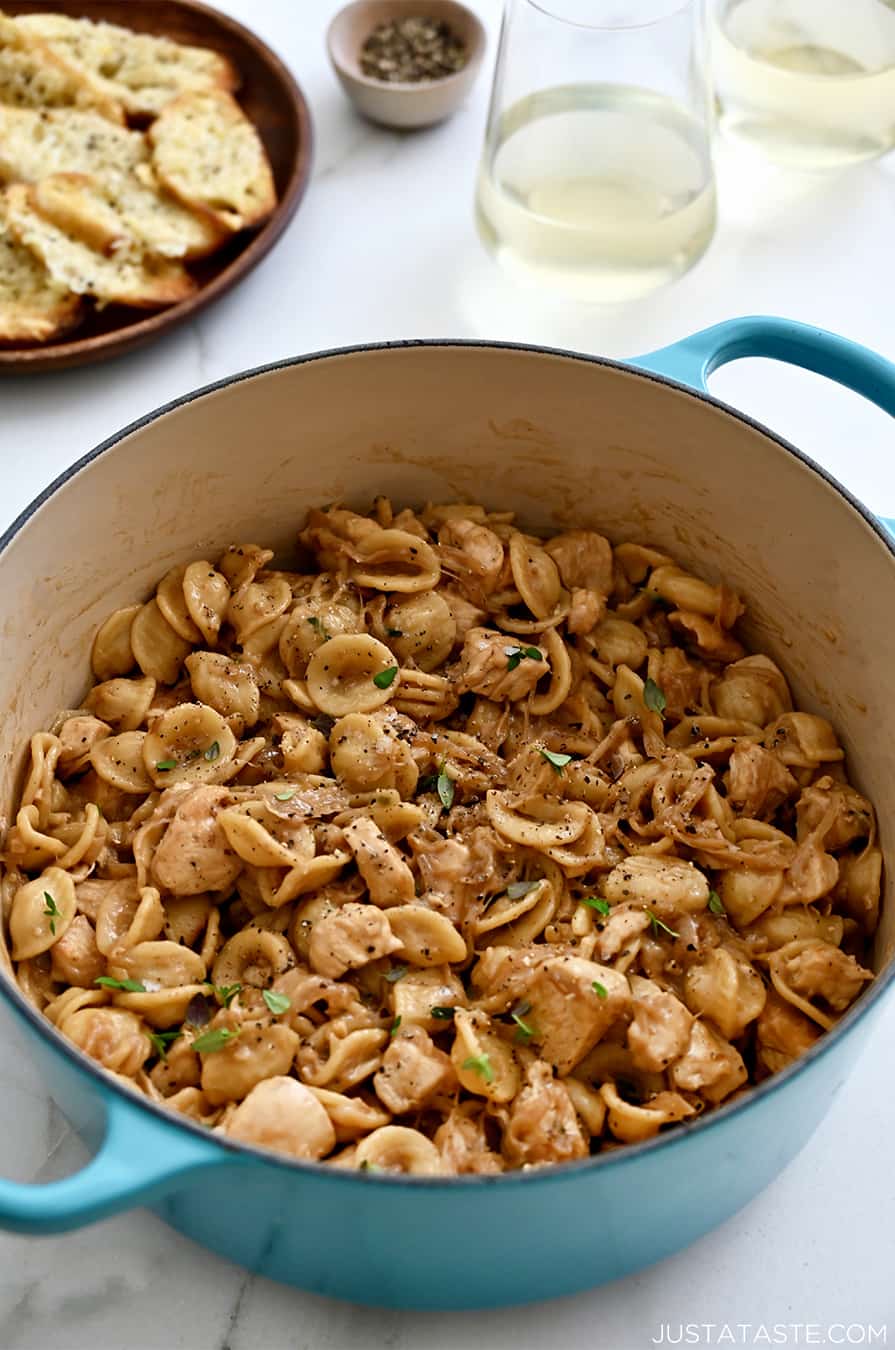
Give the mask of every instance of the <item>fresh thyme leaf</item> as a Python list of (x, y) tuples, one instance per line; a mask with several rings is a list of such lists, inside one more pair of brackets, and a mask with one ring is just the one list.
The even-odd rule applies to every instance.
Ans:
[(109, 976), (102, 976), (95, 979), (94, 983), (107, 988), (132, 993), (146, 993), (145, 987), (140, 981), (132, 979), (119, 980)]
[(385, 973), (383, 977), (388, 983), (393, 984), (402, 979), (407, 973), (408, 967), (406, 965), (395, 967)]
[(417, 793), (423, 793), (436, 791), (438, 783), (438, 775), (432, 774), (428, 774), (420, 777), (417, 785)]
[(210, 1023), (215, 1008), (205, 995), (200, 993), (194, 996), (187, 1005), (184, 1021), (200, 1031)]
[(176, 759), (171, 758), (160, 761), (157, 761), (155, 767), (157, 771), (168, 771), (176, 768)]
[(607, 917), (611, 913), (611, 908), (608, 902), (604, 899), (594, 896), (589, 896), (581, 899), (580, 903), (596, 911), (604, 917)]
[(454, 798), (454, 783), (447, 773), (444, 764), (442, 763), (437, 779), (437, 792), (444, 811), (450, 811)]
[(571, 762), (572, 756), (569, 754), (550, 751), (539, 747), (539, 753), (553, 768), (557, 774), (561, 776), (564, 768), (567, 764)]
[(221, 1006), (225, 1008), (229, 1008), (233, 1000), (242, 990), (242, 985), (238, 982), (228, 986), (216, 986), (210, 981), (205, 982), (211, 989)]
[(241, 1029), (231, 1030), (227, 1028), (216, 1028), (203, 1033), (193, 1041), (192, 1048), (199, 1053), (213, 1053), (221, 1050), (234, 1039), (241, 1035)]
[(62, 917), (55, 900), (49, 892), (43, 891), (43, 897), (47, 905), (42, 913), (49, 918), (49, 926), (51, 934), (55, 936), (56, 932), (56, 919)]
[(709, 893), (708, 909), (714, 914), (721, 916), (726, 916), (726, 910), (720, 897), (716, 891), (712, 889)]
[(365, 1159), (360, 1164), (359, 1170), (365, 1172), (377, 1172), (382, 1170), (380, 1166)]
[(605, 999), (609, 996), (604, 985), (598, 981), (592, 981), (592, 989), (600, 999)]
[(542, 654), (539, 648), (534, 646), (529, 646), (522, 649), (522, 655), (532, 660), (539, 661), (543, 659)]
[(515, 1039), (518, 1043), (527, 1045), (535, 1035), (535, 1029), (523, 1019), (531, 1010), (532, 1004), (527, 1000), (522, 1000), (511, 1012), (511, 1017), (517, 1028)]
[(165, 1059), (169, 1045), (181, 1035), (181, 1028), (165, 1031), (155, 1031), (147, 1032), (148, 1037), (154, 1049), (160, 1058)]
[(462, 1064), (462, 1069), (466, 1071), (473, 1071), (480, 1075), (488, 1085), (494, 1081), (494, 1072), (488, 1055), (485, 1053), (481, 1055), (468, 1057)]
[(220, 756), (220, 747), (219, 742), (215, 740), (204, 753), (204, 759), (207, 761), (212, 762)]
[(454, 1006), (436, 1005), (430, 1008), (430, 1013), (431, 1017), (437, 1020), (451, 1020), (454, 1016), (455, 1010)]
[(401, 1015), (395, 1016), (395, 1018), (390, 1028), (389, 1035), (393, 1038), (397, 1033), (401, 1025), (402, 1019)]
[(666, 924), (650, 909), (645, 906), (645, 911), (651, 921), (653, 934), (657, 938), (659, 934), (659, 930), (662, 930), (673, 938), (678, 938), (680, 935)]
[(506, 893), (509, 899), (515, 900), (523, 897), (540, 884), (538, 880), (532, 881), (518, 881), (509, 884), (506, 889)]
[(265, 989), (262, 996), (267, 1007), (274, 1016), (279, 1016), (286, 1012), (291, 1006), (291, 1000), (285, 995), (271, 990)]
[(647, 678), (644, 685), (644, 701), (647, 708), (651, 711), (663, 714), (667, 704), (666, 696), (658, 684), (654, 682), (651, 678)]
[(291, 800), (295, 794), (295, 789), (289, 789), (273, 794), (276, 801), (285, 802)]
[(376, 687), (380, 689), (387, 689), (392, 685), (398, 672), (398, 666), (396, 665), (387, 668), (373, 676), (373, 682)]

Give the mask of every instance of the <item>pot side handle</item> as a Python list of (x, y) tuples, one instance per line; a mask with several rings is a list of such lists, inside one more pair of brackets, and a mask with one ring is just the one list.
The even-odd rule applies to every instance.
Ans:
[[(664, 348), (634, 359), (633, 363), (645, 370), (666, 376), (707, 393), (707, 380), (713, 371), (734, 360), (750, 357), (764, 357), (794, 364), (834, 380), (867, 398), (895, 417), (895, 365), (866, 347), (827, 331), (794, 321), (771, 317), (753, 316), (729, 320), (696, 333)], [(887, 531), (895, 537), (895, 519), (880, 518)]]
[(207, 1142), (182, 1132), (173, 1120), (170, 1125), (123, 1101), (108, 1098), (106, 1130), (98, 1152), (77, 1174), (41, 1185), (0, 1180), (0, 1228), (33, 1236), (71, 1231), (160, 1196), (182, 1175), (230, 1160), (211, 1140)]

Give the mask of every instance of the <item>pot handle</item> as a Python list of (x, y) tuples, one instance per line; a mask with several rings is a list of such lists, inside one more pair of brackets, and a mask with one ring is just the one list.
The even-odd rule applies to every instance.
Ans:
[(34, 1236), (71, 1231), (155, 1198), (183, 1175), (230, 1160), (215, 1143), (183, 1133), (173, 1121), (169, 1124), (122, 1100), (111, 1098), (107, 1100), (106, 1131), (96, 1155), (76, 1174), (53, 1182), (32, 1184), (0, 1180), (0, 1228)]
[(705, 392), (707, 377), (721, 366), (739, 358), (762, 357), (788, 362), (832, 379), (869, 399), (895, 417), (895, 365), (866, 347), (821, 329), (797, 322), (773, 317), (754, 316), (737, 318), (720, 323), (659, 350), (634, 359), (634, 364)]
[[(696, 333), (664, 348), (635, 359), (633, 363), (646, 370), (669, 377), (698, 390), (707, 392), (707, 378), (719, 367), (739, 358), (762, 357), (788, 362), (832, 379), (867, 398), (895, 417), (895, 365), (864, 346), (824, 330), (794, 321), (774, 317), (752, 316), (728, 320)], [(895, 519), (880, 518), (889, 533), (895, 536)]]

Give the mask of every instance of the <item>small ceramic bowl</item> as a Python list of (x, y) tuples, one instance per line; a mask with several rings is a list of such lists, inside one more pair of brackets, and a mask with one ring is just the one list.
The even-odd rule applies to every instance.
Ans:
[[(410, 129), (433, 125), (449, 117), (465, 98), (475, 80), (485, 49), (485, 31), (476, 14), (455, 0), (355, 0), (336, 14), (328, 29), (327, 44), (330, 58), (339, 80), (358, 111), (375, 122), (396, 128)], [(416, 82), (384, 82), (366, 75), (361, 71), (360, 54), (367, 37), (379, 24), (407, 16), (419, 16), (444, 21), (467, 46), (468, 58), (462, 69), (441, 79)]]

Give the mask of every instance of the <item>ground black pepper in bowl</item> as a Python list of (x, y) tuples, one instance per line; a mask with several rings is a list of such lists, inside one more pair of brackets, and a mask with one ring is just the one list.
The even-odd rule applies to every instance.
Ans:
[(443, 79), (456, 73), (467, 63), (469, 53), (466, 45), (445, 22), (422, 16), (409, 16), (380, 24), (372, 31), (361, 48), (360, 67), (365, 76), (388, 83), (416, 83)]

